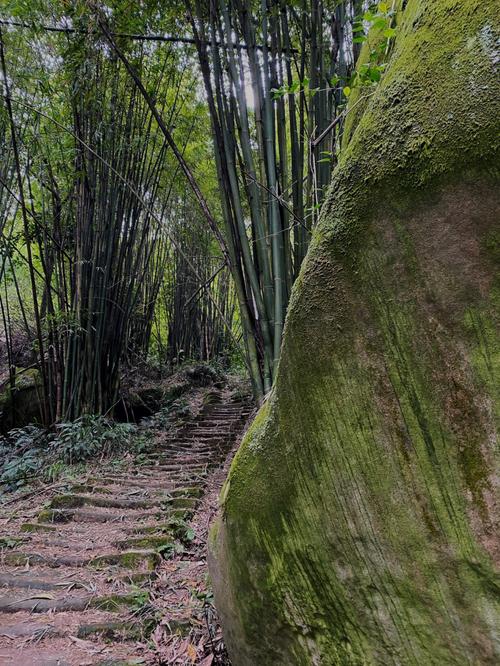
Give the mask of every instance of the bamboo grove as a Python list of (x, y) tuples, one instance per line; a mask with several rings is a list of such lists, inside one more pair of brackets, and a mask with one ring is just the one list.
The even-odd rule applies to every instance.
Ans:
[(187, 359), (244, 358), (258, 402), (270, 389), (276, 374), (285, 316), (292, 286), (300, 270), (341, 143), (346, 98), (342, 90), (351, 75), (360, 40), (353, 38), (353, 26), (363, 8), (363, 2), (259, 0), (250, 4), (241, 0), (183, 1), (134, 5), (126, 11), (116, 1), (105, 11), (91, 2), (47, 3), (42, 0), (28, 10), (20, 2), (0, 16), (1, 58), (0, 139), (3, 157), (0, 167), (0, 313), (11, 382), (16, 372), (16, 337), (28, 337), (41, 380), (45, 422), (49, 424), (85, 413), (108, 413), (118, 403), (122, 368), (155, 353), (165, 364)]
[[(82, 413), (106, 413), (118, 402), (121, 363), (135, 361), (134, 356), (158, 348), (167, 360), (182, 353), (209, 359), (221, 343), (211, 339), (221, 329), (212, 303), (219, 300), (227, 307), (228, 272), (220, 274), (202, 293), (196, 293), (200, 280), (205, 281), (213, 266), (213, 243), (197, 222), (187, 227), (178, 217), (180, 211), (194, 219), (189, 193), (177, 177), (177, 166), (168, 160), (165, 143), (138, 92), (116, 60), (110, 61), (97, 42), (78, 40), (66, 46), (64, 68), (57, 83), (68, 87), (70, 94), (63, 96), (59, 107), (50, 88), (45, 95), (21, 87), (12, 70), (7, 70), (8, 38), (4, 32), (2, 40), (4, 94), (2, 112), (3, 154), (9, 157), (2, 161), (2, 294), (0, 299), (7, 349), (12, 351), (14, 335), (25, 334), (32, 339), (36, 365), (40, 371), (45, 423), (71, 419)], [(182, 122), (186, 132), (183, 143), (193, 139), (192, 118), (179, 117), (184, 105), (180, 92), (188, 84), (178, 63), (172, 64), (173, 54), (163, 54), (164, 60), (156, 69), (152, 64), (148, 80), (151, 90), (167, 90), (163, 112), (169, 123)], [(52, 86), (56, 81), (40, 79), (37, 85)], [(23, 62), (16, 62), (16, 73), (22, 70)], [(15, 358), (8, 363), (14, 374)], [(145, 63), (141, 52), (137, 63)]]
[(353, 65), (352, 38), (349, 46), (346, 27), (358, 8), (351, 4), (325, 3), (320, 1), (291, 3), (280, 0), (265, 0), (251, 5), (241, 0), (212, 0), (208, 3), (187, 1), (187, 9), (195, 40), (212, 122), (226, 238), (246, 337), (249, 364), (256, 394), (261, 395), (270, 389), (277, 369), (285, 314), (293, 282), (298, 274), (335, 160), (341, 126), (335, 119), (343, 100), (337, 81), (347, 78)]

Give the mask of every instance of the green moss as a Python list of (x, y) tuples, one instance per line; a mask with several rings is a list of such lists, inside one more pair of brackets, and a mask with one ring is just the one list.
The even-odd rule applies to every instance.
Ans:
[[(490, 155), (490, 166), (498, 170), (498, 162), (491, 159), (498, 149), (498, 91), (494, 81), (493, 54), (486, 54), (481, 46), (484, 34), (493, 22), (492, 3), (477, 11), (477, 0), (467, 0), (460, 8), (455, 0), (446, 0), (423, 8), (421, 2), (409, 2), (403, 16), (390, 67), (369, 102), (348, 146), (342, 155), (323, 214), (322, 233), (335, 233), (339, 252), (344, 254), (353, 242), (362, 243), (361, 226), (366, 227), (369, 209), (390, 192), (390, 197), (403, 195), (438, 178), (446, 178), (456, 169), (470, 170), (485, 163)], [(474, 88), (474, 94), (464, 95), (463, 89)]]
[(89, 493), (108, 494), (111, 492), (108, 488), (101, 486), (97, 486), (92, 484), (84, 483), (75, 484), (71, 486), (70, 491), (77, 494), (82, 493)]
[(39, 420), (40, 414), (39, 392), (41, 385), (40, 375), (37, 369), (33, 368), (29, 369), (15, 368), (14, 385), (12, 388), (8, 380), (0, 390), (0, 419), (3, 430), (7, 431), (15, 427), (21, 427)]
[(169, 509), (192, 509), (196, 507), (198, 503), (198, 499), (196, 497), (186, 496), (173, 496), (164, 501), (164, 505)]
[(171, 531), (172, 527), (171, 523), (158, 522), (157, 524), (144, 526), (139, 524), (129, 530), (131, 533), (140, 534), (148, 534), (167, 533)]
[(154, 570), (159, 563), (161, 559), (158, 553), (154, 551), (141, 551), (130, 551), (114, 554), (99, 556), (92, 559), (90, 565), (99, 568), (111, 565), (134, 570), (137, 569), (145, 569), (149, 571)]
[(28, 567), (34, 565), (46, 565), (48, 560), (49, 559), (37, 553), (11, 552), (8, 551), (3, 553), (2, 558), (3, 564), (18, 567)]
[(58, 495), (54, 497), (51, 501), (50, 506), (53, 509), (61, 509), (80, 508), (84, 506), (86, 502), (86, 498), (78, 495), (66, 494), (68, 495)]
[(220, 536), (221, 521), (219, 517), (216, 517), (212, 523), (209, 531), (208, 538), (208, 547), (210, 552), (216, 552), (217, 546)]
[(125, 595), (123, 594), (115, 594), (97, 597), (92, 600), (89, 605), (91, 607), (102, 611), (115, 612), (125, 608), (136, 608), (144, 605), (147, 599), (147, 593), (143, 592), (139, 592)]
[(21, 532), (53, 532), (57, 529), (55, 526), (51, 525), (35, 523), (23, 523), (20, 528)]
[(55, 509), (49, 508), (50, 509), (45, 509), (39, 512), (37, 519), (39, 523), (63, 523), (71, 521), (74, 513), (65, 511), (59, 509)]
[(172, 497), (184, 497), (200, 499), (204, 492), (203, 487), (199, 486), (193, 486), (189, 487), (181, 488), (174, 490), (170, 493)]
[(81, 625), (78, 629), (77, 638), (83, 639), (97, 635), (106, 640), (114, 641), (121, 640), (140, 640), (151, 631), (153, 627), (151, 622), (124, 622), (123, 620), (118, 622), (101, 622)]
[(131, 538), (120, 541), (116, 545), (120, 548), (143, 549), (157, 549), (172, 544), (173, 540), (172, 536), (142, 536), (144, 537)]
[[(157, 505), (151, 500), (135, 500), (115, 498), (111, 496), (107, 497), (88, 495), (65, 494), (55, 496), (51, 501), (50, 505), (52, 509), (67, 509), (80, 508), (86, 505), (91, 506), (105, 508), (153, 508)], [(179, 500), (181, 507), (183, 501), (187, 503), (194, 500), (187, 500)], [(175, 506), (176, 499), (173, 503)]]
[[(362, 86), (358, 85), (353, 89), (349, 99), (349, 103), (342, 136), (342, 147), (347, 146), (348, 142), (363, 116), (368, 104), (370, 96), (374, 94), (376, 86), (370, 85)], [(385, 39), (383, 27), (377, 28), (375, 27), (370, 30), (367, 41), (362, 46), (359, 58), (356, 64), (356, 70), (359, 71), (361, 65), (370, 63), (370, 56), (372, 52), (376, 50)], [(402, 0), (396, 0), (392, 5), (395, 15), (393, 19), (393, 25), (397, 28), (401, 21)], [(390, 57), (390, 51), (385, 58), (378, 58), (378, 64), (386, 63)]]

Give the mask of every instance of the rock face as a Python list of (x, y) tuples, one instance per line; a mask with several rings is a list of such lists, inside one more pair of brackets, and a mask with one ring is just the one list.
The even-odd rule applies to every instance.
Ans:
[(41, 418), (40, 405), (41, 380), (39, 370), (32, 368), (27, 369), (20, 368), (16, 369), (14, 386), (12, 389), (7, 379), (0, 388), (0, 431), (5, 432), (16, 427), (23, 427), (34, 422), (40, 422)]
[(211, 574), (234, 666), (367, 664), (454, 665), (500, 663), (500, 647), (493, 641), (499, 625), (498, 582), (494, 572), (499, 560), (496, 432), (498, 427), (500, 370), (498, 318), (499, 203), (498, 184), (499, 95), (495, 27), (497, 3), (492, 0), (410, 0), (400, 5), (397, 38), (389, 68), (351, 133), (334, 178), (320, 226), (293, 294), (277, 382), (271, 398), (259, 413), (233, 463), (223, 494), (221, 517), (211, 535)]

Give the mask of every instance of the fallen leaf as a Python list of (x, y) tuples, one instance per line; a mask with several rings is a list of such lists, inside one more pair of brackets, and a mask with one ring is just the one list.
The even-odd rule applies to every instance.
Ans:
[(192, 663), (196, 663), (195, 662), (197, 658), (197, 652), (196, 648), (193, 644), (189, 643), (187, 647), (187, 653), (189, 658), (191, 659)]

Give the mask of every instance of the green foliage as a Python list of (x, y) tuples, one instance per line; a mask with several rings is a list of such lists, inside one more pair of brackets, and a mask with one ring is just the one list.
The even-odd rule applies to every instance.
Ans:
[[(350, 77), (343, 77), (336, 74), (331, 77), (329, 82), (332, 88), (342, 87), (343, 95), (348, 98), (355, 87), (378, 84), (387, 65), (387, 56), (391, 40), (396, 36), (397, 30), (392, 25), (396, 12), (391, 8), (389, 3), (382, 2), (377, 4), (373, 4), (362, 14), (355, 17), (352, 29), (354, 44), (363, 44), (367, 41), (370, 46), (370, 30), (382, 35), (382, 39), (377, 39), (377, 43), (370, 47), (367, 63), (362, 63)], [(296, 79), (290, 84), (284, 84), (278, 88), (271, 88), (272, 99), (276, 100), (287, 95), (291, 95), (303, 93), (309, 97), (313, 97), (320, 90), (316, 88), (310, 88), (309, 80), (306, 76), (303, 80)]]
[(295, 80), (290, 84), (284, 84), (278, 88), (272, 88), (271, 93), (272, 99), (276, 100), (286, 95), (291, 95), (301, 93), (303, 93), (310, 97), (314, 96), (318, 89), (310, 88), (310, 83), (309, 78), (305, 77), (301, 80)]
[(179, 543), (169, 543), (161, 546), (157, 549), (164, 559), (173, 559), (177, 555), (182, 555), (184, 552), (184, 547)]
[(133, 438), (137, 436), (137, 427), (129, 423), (116, 423), (102, 416), (85, 415), (69, 423), (62, 423), (57, 425), (57, 433), (52, 446), (59, 459), (69, 464), (107, 456), (113, 453), (130, 448)]
[(85, 415), (71, 423), (64, 423), (57, 425), (55, 433), (32, 425), (11, 430), (8, 434), (0, 439), (0, 456), (4, 463), (0, 467), (0, 483), (9, 489), (13, 490), (37, 479), (53, 482), (69, 471), (72, 466), (92, 460), (100, 459), (124, 451), (141, 451), (146, 445), (146, 440), (135, 424), (114, 422), (102, 416)]
[[(389, 3), (382, 2), (373, 5), (361, 15), (355, 17), (353, 27), (353, 43), (362, 45), (366, 42), (369, 48), (366, 62), (361, 62), (350, 78), (344, 81), (343, 93), (345, 97), (349, 98), (354, 88), (358, 87), (375, 85), (379, 83), (387, 65), (387, 58), (391, 41), (396, 36), (397, 31), (393, 24), (396, 12), (390, 7)], [(371, 39), (374, 34), (376, 39)]]
[(133, 595), (133, 599), (130, 603), (129, 607), (131, 611), (139, 612), (143, 610), (148, 604), (149, 598), (149, 591), (140, 587), (136, 585), (131, 585), (130, 588)]
[(176, 539), (180, 540), (185, 546), (192, 542), (195, 538), (195, 532), (193, 528), (182, 518), (175, 516), (168, 521), (168, 527)]
[[(182, 349), (193, 358), (213, 356), (233, 344), (220, 318), (238, 330), (237, 315), (227, 268), (198, 293), (199, 283), (205, 283), (222, 261), (217, 245), (199, 220), (198, 208), (186, 193), (186, 182), (171, 151), (166, 151), (158, 128), (125, 69), (109, 54), (97, 22), (100, 9), (85, 2), (5, 0), (1, 12), (3, 21), (18, 23), (1, 29), (8, 76), (12, 81), (13, 124), (0, 99), (0, 147), (6, 167), (12, 165), (11, 128), (17, 128), (20, 158), (25, 174), (26, 223), (20, 206), (11, 205), (20, 195), (13, 167), (3, 173), (0, 200), (2, 306), (7, 314), (8, 347), (15, 325), (32, 341), (30, 360), (47, 367), (40, 391), (43, 424), (73, 420), (84, 412), (105, 413), (118, 401), (120, 365), (124, 358), (141, 359), (152, 351), (164, 365)], [(147, 49), (137, 40), (120, 40), (120, 45), (140, 74), (146, 90), (158, 103), (215, 216), (219, 215), (219, 188), (213, 160), (210, 121), (204, 98), (200, 97), (194, 47), (179, 49), (174, 45), (151, 42)], [(116, 32), (174, 34), (185, 30), (179, 23), (181, 2), (172, 1), (167, 9), (155, 0), (132, 4), (114, 0), (108, 3), (110, 28)], [(49, 25), (71, 25), (76, 32), (69, 34), (47, 31)], [(88, 159), (79, 160), (84, 144), (95, 162), (88, 173)], [(93, 203), (85, 205), (87, 191)], [(77, 186), (84, 179), (88, 187)], [(124, 261), (111, 262), (118, 255)], [(44, 353), (47, 344), (52, 353)]]
[(187, 419), (191, 414), (191, 409), (187, 400), (185, 397), (180, 397), (172, 403), (161, 408), (152, 416), (143, 420), (144, 425), (153, 428), (165, 429), (170, 427), (179, 419)]
[(21, 538), (5, 537), (1, 537), (3, 538), (0, 538), (0, 548), (4, 549), (7, 548), (14, 548), (18, 546), (24, 540)]
[(40, 473), (43, 463), (43, 452), (46, 448), (47, 442), (47, 431), (32, 425), (11, 430), (7, 436), (0, 439), (0, 457), (4, 461), (0, 469), (0, 483), (5, 484), (10, 490), (23, 485)]

